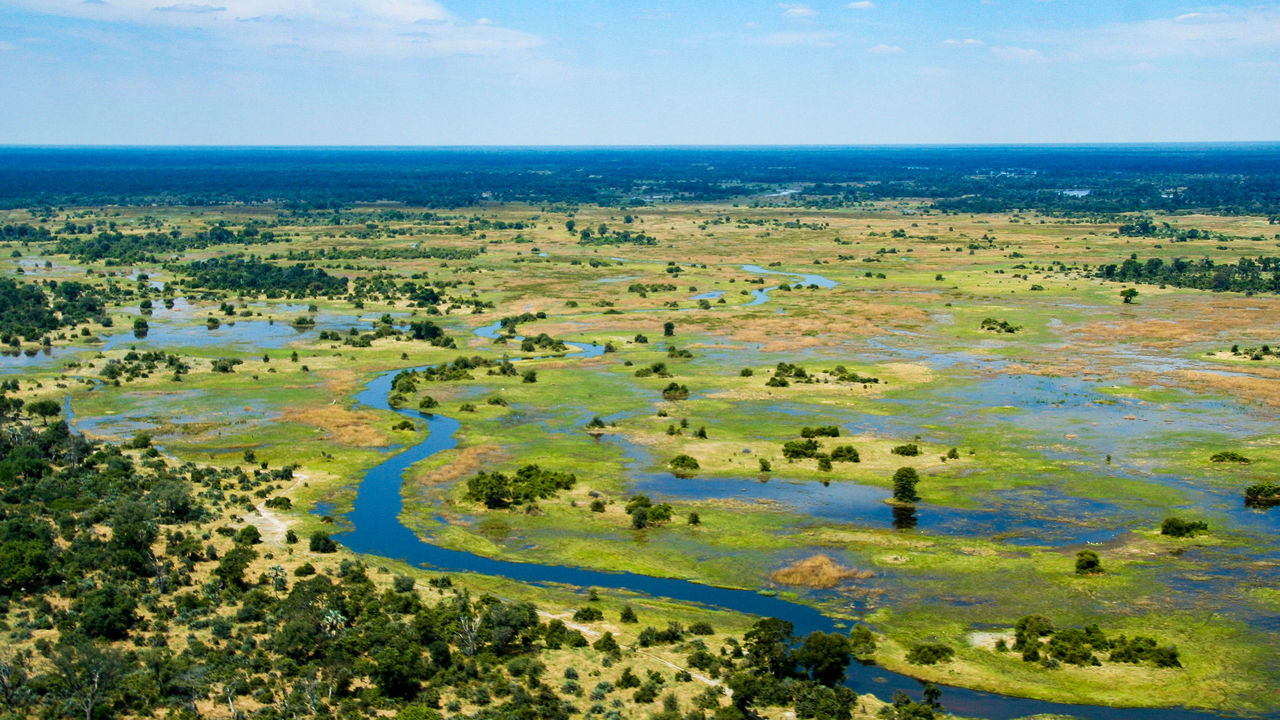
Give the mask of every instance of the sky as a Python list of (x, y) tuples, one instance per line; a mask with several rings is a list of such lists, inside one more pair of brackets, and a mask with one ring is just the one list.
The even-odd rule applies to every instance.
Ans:
[(0, 145), (653, 145), (1074, 143), (1280, 140), (1280, 2), (1202, 4), (1161, 0), (847, 0), (824, 2), (603, 0), (0, 0)]

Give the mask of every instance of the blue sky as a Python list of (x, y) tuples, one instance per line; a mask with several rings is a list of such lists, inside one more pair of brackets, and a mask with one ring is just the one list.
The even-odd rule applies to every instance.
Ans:
[(1280, 140), (1280, 2), (1208, 5), (1160, 0), (886, 0), (826, 2), (686, 2), (383, 0), (0, 0), (0, 144), (406, 144), (410, 145), (1022, 143)]

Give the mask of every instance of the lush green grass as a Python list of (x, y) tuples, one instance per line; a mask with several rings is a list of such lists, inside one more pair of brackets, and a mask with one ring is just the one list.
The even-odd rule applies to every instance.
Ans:
[[(926, 215), (918, 205), (891, 203), (852, 211), (666, 206), (636, 210), (636, 228), (660, 238), (656, 247), (582, 247), (564, 229), (565, 213), (515, 206), (462, 211), (529, 222), (525, 230), (489, 230), (484, 237), (435, 234), (406, 223), (386, 237), (360, 237), (351, 226), (281, 222), (275, 232), (289, 241), (270, 251), (429, 246), (486, 249), (475, 260), (322, 260), (316, 265), (356, 277), (424, 273), (497, 306), (480, 314), (444, 306), (432, 317), (460, 342), (456, 352), (389, 338), (361, 350), (303, 335), (288, 348), (247, 352), (208, 347), (176, 348), (195, 368), (177, 384), (166, 374), (89, 392), (75, 377), (93, 377), (102, 365), (92, 349), (72, 358), (86, 363), (65, 374), (58, 365), (25, 373), (24, 398), (70, 394), (79, 419), (132, 418), (149, 427), (164, 450), (185, 460), (242, 465), (245, 449), (272, 466), (298, 465), (292, 521), (301, 532), (323, 526), (312, 508), (348, 509), (361, 475), (386, 457), (386, 448), (416, 442), (422, 430), (394, 430), (402, 416), (354, 407), (354, 395), (380, 373), (469, 354), (527, 356), (470, 333), (504, 315), (544, 311), (548, 318), (520, 326), (520, 333), (613, 344), (618, 351), (597, 359), (551, 358), (524, 361), (539, 382), (477, 374), (473, 381), (427, 384), (420, 391), (460, 422), (459, 447), (410, 469), (403, 521), (438, 544), (487, 556), (677, 577), (726, 586), (777, 591), (844, 616), (865, 615), (889, 640), (883, 663), (938, 680), (1075, 702), (1192, 705), (1244, 711), (1275, 708), (1265, 669), (1280, 651), (1280, 638), (1246, 625), (1250, 613), (1275, 610), (1272, 587), (1176, 593), (1173, 578), (1251, 573), (1251, 549), (1274, 545), (1274, 536), (1235, 524), (1232, 508), (1196, 505), (1274, 475), (1280, 456), (1275, 433), (1233, 427), (1233, 419), (1273, 413), (1266, 364), (1231, 363), (1204, 353), (1280, 337), (1280, 301), (1142, 286), (1136, 305), (1121, 304), (1120, 288), (1050, 264), (1119, 262), (1131, 255), (1232, 260), (1249, 248), (1201, 240), (1169, 246), (1114, 235), (1115, 224), (1031, 217)], [(697, 458), (700, 476), (757, 483), (761, 457), (772, 462), (771, 481), (855, 483), (890, 493), (893, 470), (916, 466), (926, 507), (1013, 514), (1073, 528), (1131, 530), (1100, 549), (1107, 575), (1083, 579), (1071, 572), (1075, 547), (856, 526), (798, 514), (792, 508), (742, 499), (678, 501), (669, 525), (636, 532), (622, 509), (637, 473), (660, 472), (677, 453)], [(1097, 622), (1110, 632), (1148, 633), (1182, 648), (1186, 671), (1050, 672), (967, 645), (974, 628), (1006, 626), (1034, 611), (1071, 625)], [(578, 475), (576, 489), (538, 504), (537, 512), (486, 510), (463, 499), (461, 482), (479, 470), (511, 470), (529, 462)], [(872, 575), (828, 592), (779, 587), (769, 578), (776, 569), (819, 552)], [(852, 444), (862, 459), (822, 471), (815, 460), (785, 461), (780, 448), (808, 424), (852, 427), (821, 445)], [(751, 290), (787, 281), (775, 275), (756, 285), (743, 262), (824, 275), (842, 283), (831, 290), (776, 290), (765, 305), (747, 306)], [(778, 361), (824, 372), (839, 364), (882, 383), (765, 385)], [(578, 592), (471, 576), (469, 585), (509, 597), (543, 598), (567, 607), (579, 601)], [(372, 319), (387, 311), (427, 317), (427, 310), (371, 295), (360, 309), (345, 300), (315, 300), (321, 311)], [(902, 648), (935, 637), (961, 650), (954, 667), (903, 667)], [(1022, 405), (1011, 391), (1014, 376), (1083, 378), (1043, 404)], [(147, 213), (180, 228), (197, 229), (216, 217), (274, 219), (248, 207), (207, 213), (163, 208)], [(56, 275), (106, 285), (119, 268), (81, 265), (32, 247), (22, 260), (52, 259)], [(1165, 515), (1209, 516), (1212, 535), (1174, 542), (1153, 533)], [(1171, 217), (1170, 222), (1248, 236), (1259, 232), (1257, 218)], [(632, 601), (660, 619), (692, 617), (698, 611), (653, 600), (606, 595), (607, 614)], [(604, 430), (640, 447), (646, 460), (631, 461), (618, 443), (594, 438), (583, 427), (595, 415), (615, 424)], [(616, 208), (577, 208), (575, 218), (582, 227), (622, 223)], [(1107, 430), (1105, 413), (1133, 415), (1135, 441)], [(295, 315), (268, 301), (252, 301), (249, 310), (285, 323)], [(232, 355), (247, 361), (231, 374), (209, 373), (209, 360)], [(1255, 460), (1249, 465), (1209, 463), (1209, 454), (1233, 449)], [(690, 400), (666, 402), (660, 392), (672, 380), (691, 388)], [(209, 299), (180, 322), (193, 327), (219, 312)], [(725, 302), (700, 310), (689, 295), (723, 290)], [(1017, 333), (991, 333), (979, 327), (988, 316), (1021, 327)], [(674, 378), (637, 378), (634, 372), (664, 361)], [(644, 297), (626, 291), (631, 282), (674, 284)], [(1053, 412), (1079, 403), (1081, 421), (1053, 423)], [(765, 225), (708, 222), (719, 214), (766, 219)], [(116, 307), (114, 329), (90, 328), (96, 334), (126, 330), (133, 317)], [(1224, 366), (1256, 384), (1196, 374)], [(911, 441), (921, 446), (917, 458), (893, 455), (891, 448)], [(717, 623), (742, 630), (745, 618), (717, 614)], [(667, 358), (668, 343), (693, 352), (692, 359)], [(607, 502), (606, 513), (589, 511), (592, 490)], [(14, 259), (0, 252), (0, 272), (13, 273)], [(824, 230), (783, 226), (786, 222), (826, 223)], [(191, 257), (215, 257), (235, 248), (209, 248)], [(676, 323), (675, 338), (661, 337), (666, 321)]]

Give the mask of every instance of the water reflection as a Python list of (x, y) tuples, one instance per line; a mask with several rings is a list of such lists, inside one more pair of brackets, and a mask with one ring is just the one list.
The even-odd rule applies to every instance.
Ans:
[(892, 507), (892, 524), (895, 530), (911, 530), (916, 528), (918, 521), (916, 507), (912, 505), (896, 505)]

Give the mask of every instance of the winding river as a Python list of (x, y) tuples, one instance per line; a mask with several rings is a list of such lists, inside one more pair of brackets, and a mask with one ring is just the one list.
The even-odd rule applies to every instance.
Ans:
[[(368, 408), (395, 412), (426, 424), (428, 433), (421, 442), (396, 453), (366, 473), (358, 487), (352, 511), (346, 516), (351, 528), (338, 538), (353, 551), (399, 559), (415, 565), (450, 572), (467, 572), (504, 577), (523, 582), (625, 590), (754, 615), (783, 618), (793, 624), (798, 637), (814, 631), (838, 632), (836, 620), (809, 606), (748, 591), (715, 587), (684, 580), (592, 570), (586, 568), (499, 560), (439, 547), (419, 537), (401, 522), (403, 475), (411, 466), (457, 446), (458, 421), (449, 417), (389, 406), (388, 398), (397, 369), (377, 376), (356, 396), (359, 403)], [(950, 713), (1001, 720), (1039, 714), (1058, 714), (1102, 720), (1205, 720), (1222, 716), (1188, 709), (1132, 708), (1061, 704), (952, 687), (946, 687), (943, 702)], [(920, 681), (873, 665), (854, 664), (849, 670), (846, 685), (860, 694), (871, 693), (886, 699), (899, 689), (919, 698)], [(830, 289), (837, 283), (821, 276), (772, 271), (748, 264), (744, 269), (760, 273), (789, 275), (804, 283)], [(591, 358), (602, 354), (602, 346), (567, 343), (576, 350), (563, 357)], [(480, 337), (495, 338), (500, 328), (496, 323), (475, 331)], [(757, 303), (767, 301), (770, 288), (757, 291)]]

